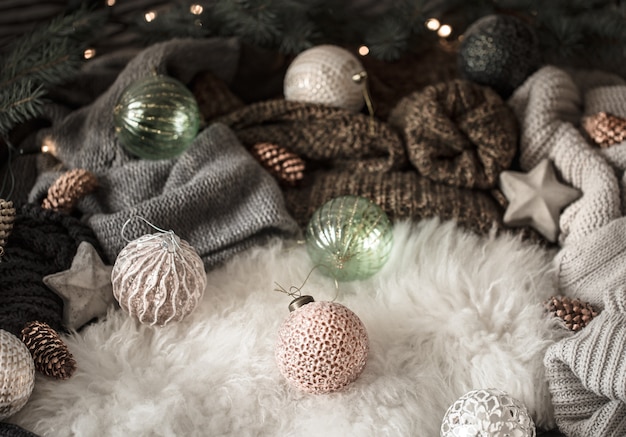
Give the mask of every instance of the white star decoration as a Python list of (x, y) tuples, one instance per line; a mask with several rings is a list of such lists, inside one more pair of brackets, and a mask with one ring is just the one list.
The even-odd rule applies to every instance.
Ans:
[(562, 209), (580, 197), (581, 193), (577, 190), (561, 183), (557, 180), (555, 172), (550, 160), (544, 159), (528, 173), (524, 173), (512, 171), (503, 171), (500, 175), (500, 186), (509, 203), (503, 218), (504, 223), (511, 226), (517, 226), (530, 225), (543, 235), (549, 242), (556, 242), (559, 231), (559, 223), (560, 213)]
[(91, 244), (83, 241), (79, 245), (69, 270), (43, 277), (43, 282), (63, 299), (63, 319), (65, 326), (71, 329), (78, 329), (93, 319), (106, 314), (108, 307), (115, 301), (112, 289), (111, 276), (112, 266), (105, 265)]

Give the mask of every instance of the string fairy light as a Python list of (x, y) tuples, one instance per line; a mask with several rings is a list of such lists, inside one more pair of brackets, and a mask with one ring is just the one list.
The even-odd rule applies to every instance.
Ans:
[(366, 45), (363, 45), (359, 47), (358, 50), (359, 55), (364, 56), (368, 55), (370, 50), (369, 49)]
[(93, 58), (96, 54), (96, 49), (94, 48), (88, 48), (84, 51), (83, 55), (84, 59), (89, 59)]
[(444, 24), (438, 29), (437, 33), (440, 37), (445, 38), (451, 35), (452, 33), (452, 27), (446, 24)]
[(190, 12), (195, 15), (199, 15), (203, 13), (203, 6), (199, 4), (192, 4), (190, 7)]
[(116, 4), (116, 0), (107, 0), (106, 3), (107, 6), (111, 7), (115, 5)]
[(435, 18), (431, 18), (427, 20), (425, 24), (427, 28), (428, 29), (432, 31), (436, 31), (441, 27), (441, 23)]
[(144, 15), (145, 21), (149, 23), (150, 22), (154, 21), (156, 19), (157, 15), (156, 11), (149, 11)]

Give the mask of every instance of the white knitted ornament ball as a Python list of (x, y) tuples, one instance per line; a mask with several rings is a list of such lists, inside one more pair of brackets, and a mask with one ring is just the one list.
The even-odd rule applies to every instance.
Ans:
[(440, 437), (479, 437), (483, 436), (496, 437), (536, 437), (535, 425), (526, 408), (520, 401), (497, 389), (480, 389), (468, 392), (457, 400), (447, 411), (443, 420), (440, 433)]
[(348, 51), (340, 47), (332, 45), (320, 45), (304, 51), (297, 55), (287, 69), (284, 80), (284, 95), (286, 100), (322, 104), (334, 107), (339, 107), (354, 112), (360, 111), (364, 103), (364, 90), (365, 70), (359, 60)]
[(3, 420), (18, 412), (27, 402), (30, 397), (34, 387), (35, 377), (35, 369), (33, 360), (29, 351), (22, 341), (12, 334), (4, 330), (0, 330), (0, 420)]
[(294, 300), (290, 306), (291, 313), (281, 326), (278, 333), (278, 338), (275, 349), (275, 357), (280, 373), (293, 385), (304, 392), (316, 394), (330, 393), (341, 389), (356, 379), (364, 369), (369, 349), (368, 335), (362, 322), (354, 312), (337, 302), (314, 302), (311, 296), (303, 296)]
[(114, 295), (122, 309), (145, 324), (162, 326), (182, 320), (194, 310), (205, 292), (206, 276), (202, 260), (193, 247), (171, 232), (145, 235), (129, 243), (117, 256), (111, 275)]

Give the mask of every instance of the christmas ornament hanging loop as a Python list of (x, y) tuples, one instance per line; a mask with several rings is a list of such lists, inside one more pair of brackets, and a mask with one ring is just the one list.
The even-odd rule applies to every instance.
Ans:
[[(173, 230), (165, 230), (153, 224), (142, 216), (133, 216), (126, 220), (126, 221), (122, 227), (120, 234), (122, 238), (128, 243), (132, 242), (133, 240), (127, 238), (124, 233), (127, 225), (133, 220), (136, 219), (142, 220), (144, 222), (154, 229), (163, 234), (167, 234), (169, 237), (169, 239), (163, 242), (163, 247), (167, 249), (167, 251), (171, 253), (175, 253), (177, 249), (180, 249), (180, 238), (175, 234)], [(153, 238), (157, 238), (159, 234), (156, 234), (151, 237)], [(146, 240), (150, 239), (149, 236)]]

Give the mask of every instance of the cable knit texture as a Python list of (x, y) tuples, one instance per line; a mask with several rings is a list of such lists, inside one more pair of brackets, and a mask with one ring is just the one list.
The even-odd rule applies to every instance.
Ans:
[(518, 132), (517, 121), (512, 111), (492, 89), (463, 80), (454, 80), (429, 86), (404, 98), (391, 113), (389, 122), (402, 130), (409, 158), (420, 173), (434, 181), (462, 187), (485, 189), (495, 187), (500, 172), (510, 166), (517, 150)]
[[(300, 226), (304, 226), (317, 208), (334, 197), (347, 194), (363, 196), (377, 202), (393, 220), (438, 217), (444, 220), (454, 220), (466, 228), (485, 235), (495, 227), (502, 229), (502, 206), (492, 195), (493, 177), (499, 169), (508, 167), (517, 149), (516, 120), (512, 112), (496, 94), (463, 81), (452, 81), (433, 88), (450, 113), (434, 110), (421, 120), (431, 128), (418, 134), (412, 117), (424, 108), (418, 94), (399, 103), (395, 125), (361, 114), (354, 114), (344, 109), (278, 99), (260, 102), (246, 106), (216, 120), (231, 127), (246, 148), (251, 148), (261, 139), (283, 147), (301, 157), (307, 163), (303, 183), (284, 189), (287, 208)], [(443, 145), (445, 135), (435, 138), (447, 128), (449, 138), (458, 140), (447, 149)], [(532, 231), (517, 228), (511, 231), (537, 239)], [(423, 141), (428, 151), (418, 152), (416, 144), (427, 137), (433, 140)], [(424, 176), (416, 164), (418, 160), (422, 167), (431, 169), (430, 176)], [(495, 125), (510, 127), (514, 133), (506, 133)], [(437, 128), (439, 119), (445, 119), (445, 126)], [(446, 157), (450, 149), (456, 149), (452, 157)], [(446, 172), (443, 177), (436, 177), (437, 171)], [(467, 133), (473, 140), (463, 140)]]
[(605, 310), (580, 332), (549, 347), (544, 360), (555, 412), (555, 418), (560, 430), (570, 437), (602, 437), (626, 435), (626, 362), (624, 358), (626, 351), (626, 295), (622, 289), (608, 290), (604, 295)]
[[(122, 228), (131, 217), (140, 216), (160, 228), (173, 230), (197, 250), (207, 268), (214, 266), (241, 250), (263, 242), (271, 235), (291, 236), (298, 234), (299, 228), (286, 210), (280, 188), (272, 178), (241, 145), (228, 127), (216, 122), (200, 132), (189, 149), (177, 158), (154, 161), (140, 160), (126, 153), (116, 137), (113, 121), (113, 109), (119, 96), (129, 84), (154, 72), (171, 75), (186, 84), (203, 69), (211, 70), (216, 77), (226, 80), (233, 75), (237, 65), (238, 45), (234, 40), (208, 39), (204, 40), (173, 40), (149, 47), (131, 60), (108, 89), (90, 104), (70, 112), (50, 129), (43, 132), (56, 146), (57, 157), (68, 168), (81, 168), (94, 172), (99, 182), (99, 189), (92, 195), (87, 196), (76, 205), (96, 234), (106, 253), (109, 263), (113, 262), (128, 240), (134, 239), (153, 231), (138, 219), (129, 223), (122, 237)], [(31, 201), (39, 201), (58, 173), (51, 171), (42, 174), (30, 194)]]
[(509, 101), (519, 120), (521, 128), (520, 165), (527, 172), (543, 158), (550, 158), (565, 182), (582, 191), (582, 197), (564, 209), (560, 218), (560, 250), (555, 259), (558, 270), (558, 286), (564, 294), (573, 295), (598, 306), (602, 306), (602, 295), (605, 289), (621, 286), (626, 269), (626, 222), (623, 218), (624, 188), (623, 174), (626, 167), (626, 142), (603, 149), (595, 148), (583, 135), (580, 123), (584, 116), (601, 111), (613, 111), (617, 116), (626, 112), (626, 83), (619, 77), (599, 72), (568, 72), (548, 65), (538, 71), (519, 87)]

